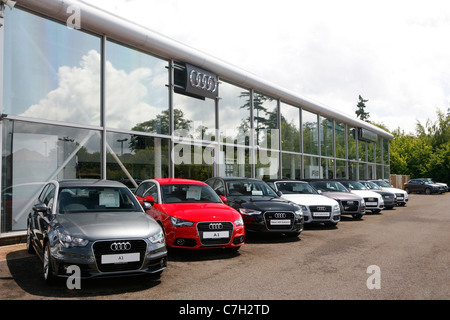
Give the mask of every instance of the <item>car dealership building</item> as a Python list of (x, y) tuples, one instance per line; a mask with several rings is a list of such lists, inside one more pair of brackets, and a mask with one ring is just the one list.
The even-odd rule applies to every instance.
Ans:
[(133, 189), (145, 178), (179, 177), (203, 180), (213, 176), (235, 176), (263, 178), (309, 179), (314, 178), (389, 178), (389, 141), (392, 135), (370, 124), (310, 100), (206, 54), (90, 5), (86, 1), (64, 0), (17, 0), (13, 8), (13, 1), (1, 0), (3, 9), (0, 19), (1, 118), (0, 125), (2, 156), (0, 235), (5, 236), (24, 233), (28, 213), (43, 184), (51, 180), (82, 178), (99, 178), (122, 181)]

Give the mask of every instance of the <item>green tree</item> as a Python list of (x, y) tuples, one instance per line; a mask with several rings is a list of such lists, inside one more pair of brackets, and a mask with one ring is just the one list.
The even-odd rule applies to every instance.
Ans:
[(368, 121), (368, 120), (370, 117), (370, 113), (365, 111), (366, 105), (364, 104), (370, 100), (364, 100), (359, 94), (359, 100), (357, 104), (357, 109), (355, 112), (358, 118), (364, 121)]

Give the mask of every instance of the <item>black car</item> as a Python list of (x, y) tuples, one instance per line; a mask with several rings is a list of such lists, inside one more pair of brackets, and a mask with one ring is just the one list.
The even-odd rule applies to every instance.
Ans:
[(297, 236), (303, 231), (304, 221), (302, 209), (293, 203), (282, 199), (264, 182), (256, 179), (244, 178), (225, 178), (215, 177), (207, 180), (206, 183), (212, 187), (219, 196), (224, 196), (226, 199), (225, 203), (239, 211), (243, 218), (246, 232), (273, 233), (280, 233), (291, 236)]
[(412, 192), (430, 194), (436, 193), (440, 194), (445, 192), (445, 190), (443, 186), (435, 183), (431, 179), (425, 178), (419, 178), (415, 179), (411, 179), (406, 184), (405, 182), (404, 189), (408, 194)]
[(80, 278), (103, 276), (107, 277), (137, 274), (148, 274), (159, 275), (166, 267), (167, 253), (164, 234), (158, 223), (144, 212), (143, 208), (128, 188), (121, 183), (111, 180), (75, 180), (53, 181), (46, 184), (29, 214), (27, 224), (27, 248), (29, 253), (36, 253), (43, 263), (43, 279), (50, 284), (57, 277), (68, 277), (69, 267), (76, 266), (80, 271)]
[(369, 190), (378, 193), (383, 197), (384, 203), (384, 207), (388, 209), (391, 209), (395, 207), (397, 200), (396, 194), (395, 193), (383, 190), (380, 186), (372, 182), (368, 181), (358, 181), (363, 185)]

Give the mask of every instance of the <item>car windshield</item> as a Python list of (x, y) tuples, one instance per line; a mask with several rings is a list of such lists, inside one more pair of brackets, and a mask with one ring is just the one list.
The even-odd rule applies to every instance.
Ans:
[(138, 212), (142, 212), (141, 206), (137, 201), (134, 196), (127, 188), (115, 187), (68, 187), (59, 189), (58, 213), (70, 213), (106, 212), (128, 212), (133, 211)]
[(278, 197), (274, 191), (264, 182), (255, 180), (235, 180), (226, 182), (230, 196), (242, 196), (263, 197), (272, 197), (274, 198)]
[(391, 184), (390, 186), (387, 182), (380, 180), (376, 181), (372, 181), (376, 184), (382, 187), (387, 188), (391, 188)]
[(424, 179), (425, 183), (434, 184), (436, 183), (431, 179), (427, 178), (428, 179)]
[(317, 190), (324, 192), (349, 192), (341, 183), (333, 181), (315, 181), (310, 184)]
[(344, 181), (342, 182), (341, 182), (347, 189), (352, 190), (367, 190), (367, 188), (365, 186), (358, 182), (354, 181)]
[(171, 184), (167, 185), (161, 185), (162, 202), (167, 204), (174, 203), (220, 203), (221, 201), (217, 194), (207, 185), (188, 184)]
[(276, 184), (278, 191), (280, 191), (284, 194), (318, 194), (318, 192), (312, 187), (307, 183), (295, 182), (278, 182), (274, 183)]
[(368, 189), (373, 190), (382, 190), (382, 188), (376, 184), (372, 182), (366, 181), (362, 181), (364, 182), (360, 182)]

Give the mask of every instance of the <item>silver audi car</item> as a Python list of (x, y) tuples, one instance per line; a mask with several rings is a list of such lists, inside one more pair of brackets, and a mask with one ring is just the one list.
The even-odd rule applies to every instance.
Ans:
[(68, 277), (72, 266), (79, 267), (81, 279), (102, 276), (106, 277), (139, 274), (153, 274), (159, 276), (166, 267), (167, 253), (163, 231), (157, 222), (145, 213), (143, 208), (128, 188), (119, 182), (103, 180), (72, 180), (52, 181), (46, 184), (29, 214), (27, 224), (27, 248), (30, 253), (36, 253), (43, 262), (43, 277), (46, 282), (51, 282), (58, 277)]

